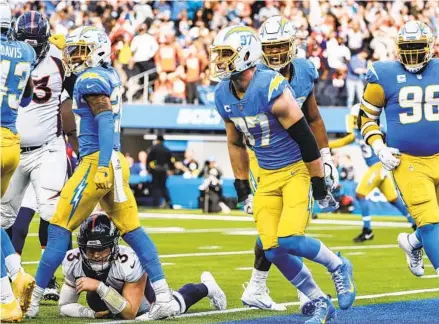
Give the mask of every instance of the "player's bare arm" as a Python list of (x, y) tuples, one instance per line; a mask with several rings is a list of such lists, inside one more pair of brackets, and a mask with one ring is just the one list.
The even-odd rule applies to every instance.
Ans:
[(146, 285), (147, 275), (143, 273), (143, 275), (137, 282), (129, 283), (125, 283), (123, 288), (122, 295), (125, 299), (127, 303), (125, 307), (120, 314), (124, 319), (135, 319), (143, 297)]
[(305, 162), (311, 177), (324, 177), (323, 163), (322, 162), (316, 140), (311, 131), (300, 108), (294, 99), (290, 90), (286, 90), (275, 102), (272, 109), (272, 113), (277, 117), (279, 121), (297, 143), (301, 151), (304, 162)]
[(93, 116), (96, 116), (101, 113), (105, 111), (112, 111), (111, 104), (110, 100), (108, 96), (101, 94), (97, 94), (99, 95), (87, 95), (85, 98), (92, 112)]
[(316, 139), (319, 149), (326, 148), (329, 146), (326, 128), (317, 105), (316, 99), (313, 91), (307, 98), (303, 105), (303, 111), (306, 119)]
[(248, 154), (245, 143), (244, 144), (243, 134), (238, 131), (233, 123), (229, 120), (225, 120), (227, 139), (228, 149), (234, 175), (236, 179), (245, 180), (249, 180), (249, 159)]
[(64, 132), (68, 137), (68, 141), (72, 146), (74, 152), (78, 155), (79, 149), (79, 145), (77, 136), (77, 132), (75, 119), (74, 115), (72, 111), (72, 107), (73, 99), (66, 99), (61, 105), (61, 112), (63, 128)]

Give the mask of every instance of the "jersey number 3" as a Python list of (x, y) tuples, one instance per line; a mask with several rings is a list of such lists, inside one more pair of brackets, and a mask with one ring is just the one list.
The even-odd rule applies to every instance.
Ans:
[(420, 86), (409, 86), (401, 88), (399, 94), (399, 99), (398, 99), (400, 107), (404, 109), (411, 109), (411, 113), (405, 112), (399, 114), (401, 124), (407, 124), (416, 123), (422, 120), (424, 114), (426, 120), (432, 122), (439, 121), (439, 85), (430, 85), (425, 88), (425, 92)]

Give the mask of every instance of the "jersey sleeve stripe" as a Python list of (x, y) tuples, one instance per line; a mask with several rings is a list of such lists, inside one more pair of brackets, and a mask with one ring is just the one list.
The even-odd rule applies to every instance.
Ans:
[(374, 135), (378, 135), (382, 137), (383, 135), (381, 131), (377, 130), (372, 130), (370, 131), (365, 134), (363, 134), (364, 141), (367, 143), (368, 143), (368, 139)]
[(361, 103), (364, 107), (368, 109), (370, 112), (380, 114), (382, 109), (382, 107), (378, 107), (374, 105), (371, 104), (363, 98), (362, 97)]
[(63, 82), (65, 74), (64, 68), (62, 62), (59, 58), (52, 56), (51, 57), (57, 66), (58, 69), (61, 76), (61, 79)]
[(375, 122), (369, 121), (370, 122), (366, 122), (363, 126), (362, 124), (361, 133), (363, 134), (368, 127), (378, 126), (377, 125)]

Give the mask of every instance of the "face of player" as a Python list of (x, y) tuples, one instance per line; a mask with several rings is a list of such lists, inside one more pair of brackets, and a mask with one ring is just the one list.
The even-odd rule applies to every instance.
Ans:
[(263, 58), (265, 62), (265, 64), (272, 68), (277, 69), (286, 65), (292, 60), (293, 56), (292, 50), (293, 46), (292, 40), (285, 40), (287, 41), (270, 42), (262, 43)]
[(91, 51), (88, 45), (81, 45), (73, 44), (75, 45), (70, 45), (65, 47), (63, 54), (63, 60), (66, 65), (73, 71), (87, 60), (89, 55)]
[(212, 50), (211, 55), (211, 61), (215, 66), (216, 73), (220, 73), (219, 74), (227, 72), (233, 72), (235, 69), (233, 62), (233, 60), (236, 55), (236, 54), (232, 49), (224, 48), (220, 48)]
[(110, 258), (111, 252), (111, 248), (107, 248), (103, 250), (99, 250), (87, 248), (86, 251), (86, 255), (91, 268), (95, 271), (102, 271), (108, 268), (110, 264), (109, 260)]
[(420, 64), (424, 62), (427, 54), (428, 48), (428, 44), (424, 42), (418, 43), (404, 43), (398, 45), (400, 52), (400, 56), (402, 64), (411, 65), (415, 65)]

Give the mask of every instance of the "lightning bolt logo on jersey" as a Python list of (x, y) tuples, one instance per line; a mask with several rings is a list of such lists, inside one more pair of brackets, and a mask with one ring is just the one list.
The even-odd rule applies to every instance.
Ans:
[(84, 97), (88, 95), (97, 95), (102, 94), (108, 96), (111, 102), (115, 127), (114, 130), (114, 150), (118, 151), (120, 147), (120, 123), (122, 111), (122, 86), (119, 75), (115, 69), (111, 67), (97, 67), (88, 70), (79, 75), (75, 84), (73, 96), (74, 96), (73, 112), (77, 121), (77, 127), (81, 157), (91, 154), (95, 152), (99, 151), (99, 147), (98, 124), (89, 107)]
[(301, 156), (299, 148), (297, 144), (288, 134), (278, 120), (271, 112), (272, 106), (277, 98), (287, 89), (291, 90), (287, 81), (278, 72), (257, 68), (252, 80), (244, 96), (241, 100), (237, 99), (230, 90), (229, 81), (223, 81), (219, 83), (215, 91), (215, 101), (218, 112), (223, 118), (232, 120), (237, 129), (241, 131), (246, 137), (248, 143), (254, 151), (260, 166), (265, 169), (270, 170), (279, 169), (301, 160)]

